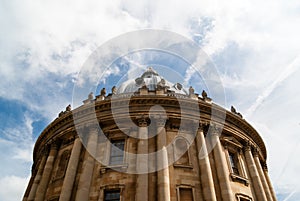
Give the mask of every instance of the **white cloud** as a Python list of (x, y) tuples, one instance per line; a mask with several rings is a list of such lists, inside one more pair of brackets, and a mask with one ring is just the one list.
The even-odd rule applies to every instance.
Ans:
[(22, 200), (26, 187), (29, 181), (29, 177), (20, 177), (13, 175), (9, 175), (11, 176), (6, 176), (1, 178), (0, 181), (0, 200), (3, 201), (11, 201)]
[[(114, 36), (130, 30), (136, 29), (142, 26), (139, 21), (122, 11), (119, 7), (120, 1), (111, 2), (93, 1), (71, 1), (45, 1), (41, 3), (28, 0), (23, 2), (13, 1), (6, 1), (1, 3), (0, 10), (0, 20), (1, 32), (0, 41), (1, 45), (0, 52), (0, 96), (10, 99), (14, 99), (23, 101), (31, 107), (41, 111), (40, 107), (36, 108), (36, 102), (32, 102), (26, 98), (27, 93), (31, 93), (35, 88), (28, 90), (29, 86), (42, 81), (51, 80), (51, 78), (47, 77), (50, 73), (61, 78), (58, 82), (64, 82), (63, 77), (69, 75), (69, 79), (76, 76), (84, 62), (92, 52), (102, 43)], [(44, 93), (45, 101), (41, 103), (45, 113), (56, 111), (59, 109), (58, 105), (49, 103), (49, 98), (53, 103), (53, 97), (48, 93)], [(67, 104), (71, 98), (62, 93), (57, 102)], [(45, 86), (46, 90), (50, 86)], [(47, 82), (43, 84), (52, 84)], [(64, 90), (73, 90), (64, 88)]]
[(7, 175), (12, 175), (21, 176), (28, 175), (30, 166), (32, 162), (32, 154), (34, 142), (33, 133), (33, 128), (32, 126), (33, 120), (28, 114), (24, 114), (24, 121), (19, 121), (8, 126), (10, 127), (2, 128), (0, 134), (0, 156), (2, 161), (4, 165), (0, 166), (0, 176), (4, 177)]
[(263, 102), (264, 100), (268, 98), (273, 91), (278, 85), (286, 79), (292, 74), (299, 69), (300, 65), (300, 56), (299, 56), (290, 63), (292, 64), (288, 64), (280, 75), (273, 81), (271, 85), (266, 88), (261, 95), (259, 95), (254, 104), (250, 106), (250, 107), (247, 112), (248, 116), (249, 115), (255, 111)]
[[(300, 18), (299, 14), (300, 2), (296, 0), (284, 1), (233, 0), (227, 1), (194, 1), (190, 0), (182, 1), (177, 0), (127, 1), (82, 1), (68, 1), (49, 0), (38, 2), (32, 0), (20, 1), (0, 1), (0, 25), (1, 29), (0, 38), (0, 97), (22, 101), (33, 110), (50, 119), (54, 118), (60, 110), (66, 106), (71, 100), (72, 83), (86, 59), (97, 47), (107, 40), (125, 32), (143, 28), (154, 28), (170, 30), (191, 38), (199, 37), (199, 43), (212, 58), (217, 58), (223, 55), (229, 57), (226, 65), (217, 64), (227, 94), (230, 98), (228, 104), (234, 104), (242, 112), (249, 112), (245, 117), (255, 124), (268, 144), (270, 172), (271, 176), (276, 179), (278, 172), (284, 172), (285, 177), (280, 178), (285, 185), (297, 185), (294, 169), (284, 169), (286, 165), (291, 166), (298, 166), (297, 161), (282, 163), (281, 157), (282, 153), (288, 155), (294, 149), (289, 146), (299, 139), (298, 134), (299, 92), (296, 88), (298, 84), (295, 74), (299, 75), (296, 64), (292, 67), (291, 62), (300, 53)], [(7, 128), (7, 140), (0, 142), (1, 148), (11, 145), (16, 157), (28, 161), (32, 147), (18, 149), (18, 143), (32, 141), (31, 135), (21, 136), (24, 130), (11, 128)], [(237, 45), (239, 49), (230, 55), (226, 55), (232, 43)], [(30, 121), (28, 120), (25, 133), (30, 134)], [(235, 54), (247, 49), (247, 54), (243, 55)], [(109, 73), (116, 74), (120, 73), (116, 68)], [(242, 60), (242, 63), (233, 64), (233, 60)], [(193, 72), (186, 73), (186, 82)], [(278, 146), (285, 144), (278, 152)]]

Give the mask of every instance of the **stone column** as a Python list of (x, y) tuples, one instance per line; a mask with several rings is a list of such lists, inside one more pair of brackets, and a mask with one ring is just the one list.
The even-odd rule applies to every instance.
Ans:
[(70, 158), (68, 164), (66, 172), (64, 179), (62, 188), (59, 200), (62, 201), (69, 201), (71, 197), (73, 187), (77, 171), (81, 149), (82, 145), (79, 137), (75, 137), (77, 138), (74, 141), (74, 142)]
[(277, 201), (276, 195), (271, 181), (268, 173), (268, 169), (266, 164), (264, 164), (263, 167), (263, 171), (268, 185), (270, 192), (272, 196), (273, 201)]
[(214, 186), (212, 173), (208, 154), (205, 140), (203, 130), (204, 129), (200, 126), (196, 136), (196, 141), (198, 158), (200, 170), (200, 180), (202, 187), (203, 192), (204, 200), (211, 201), (216, 201), (216, 195)]
[(219, 137), (219, 133), (221, 133), (218, 128), (215, 128), (211, 126), (210, 128), (212, 129), (211, 135), (211, 145), (214, 146), (213, 151), (213, 153), (215, 161), (217, 173), (218, 178), (221, 191), (222, 200), (231, 201), (235, 200), (230, 184), (229, 175), (228, 165), (226, 160), (226, 156), (222, 148), (222, 146)]
[(27, 198), (28, 200), (28, 196), (29, 194), (34, 181), (37, 170), (33, 170), (35, 171), (31, 173), (31, 176), (25, 191), (23, 197), (22, 201), (28, 201)]
[(251, 150), (251, 147), (248, 142), (244, 149), (245, 151), (245, 157), (246, 161), (249, 171), (251, 178), (251, 179), (253, 182), (252, 184), (254, 189), (257, 200), (263, 201), (267, 201), (267, 200), (259, 174), (254, 161)]
[(170, 181), (169, 174), (168, 159), (168, 155), (167, 150), (165, 146), (166, 146), (167, 139), (166, 139), (165, 120), (163, 119), (158, 119), (160, 118), (156, 119), (157, 135), (157, 166), (158, 170), (157, 173), (158, 201), (170, 201), (171, 197), (170, 192)]
[(253, 154), (255, 163), (260, 177), (260, 179), (264, 188), (264, 191), (268, 201), (273, 201), (273, 199), (267, 182), (261, 165), (258, 153), (258, 151), (259, 150), (255, 149)]
[(39, 186), (38, 186), (35, 197), (35, 201), (43, 201), (45, 197), (47, 190), (48, 185), (50, 180), (53, 167), (54, 163), (58, 150), (58, 143), (56, 142), (52, 142), (49, 154), (47, 158), (47, 159)]
[(34, 181), (31, 187), (31, 189), (29, 195), (27, 199), (29, 201), (33, 201), (35, 197), (36, 192), (42, 176), (43, 172), (47, 157), (47, 153), (45, 152), (44, 152), (40, 163), (38, 167), (38, 170), (36, 175), (34, 179)]
[(138, 119), (138, 126), (139, 124), (138, 131), (138, 136), (137, 151), (136, 168), (137, 174), (138, 172), (137, 179), (136, 201), (137, 200), (143, 200), (147, 201), (148, 199), (148, 155), (147, 157), (148, 151), (148, 127), (147, 120), (143, 117), (142, 117)]
[(82, 166), (82, 171), (79, 180), (76, 196), (75, 200), (78, 201), (88, 201), (89, 199), (89, 192), (92, 178), (95, 161), (95, 159), (94, 159), (97, 149), (97, 142), (99, 125), (90, 125), (89, 128), (88, 143), (87, 141), (86, 151), (84, 156), (84, 160)]

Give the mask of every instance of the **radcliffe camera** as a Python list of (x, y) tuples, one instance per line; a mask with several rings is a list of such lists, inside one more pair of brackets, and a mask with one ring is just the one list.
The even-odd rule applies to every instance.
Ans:
[(45, 0), (41, 1), (25, 0), (0, 0), (0, 201), (227, 201), (300, 201), (300, 159), (300, 136), (299, 131), (300, 95), (300, 1), (294, 0), (257, 1), (241, 0), (226, 1), (194, 0), (108, 0)]
[(260, 135), (241, 115), (232, 105), (231, 111), (214, 104), (213, 99), (203, 89), (201, 97), (190, 85), (189, 90), (179, 83), (174, 83), (166, 79), (159, 74), (159, 68), (148, 67), (141, 75), (121, 83), (117, 89), (114, 85), (111, 93), (107, 94), (105, 87), (94, 97), (91, 92), (80, 106), (70, 111), (70, 105), (43, 131), (37, 140), (34, 151), (34, 162), (31, 179), (24, 196), (24, 200), (101, 200), (105, 201), (114, 200), (157, 200), (161, 201), (172, 200), (190, 201), (197, 200), (277, 200), (268, 172), (266, 147)]

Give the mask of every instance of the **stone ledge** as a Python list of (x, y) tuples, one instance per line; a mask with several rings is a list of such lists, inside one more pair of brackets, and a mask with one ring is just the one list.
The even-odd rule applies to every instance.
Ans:
[(247, 178), (237, 175), (233, 173), (230, 174), (230, 175), (233, 181), (242, 183), (247, 186), (249, 185), (249, 180)]
[(102, 166), (100, 169), (100, 174), (102, 174), (106, 173), (107, 170), (121, 170), (121, 172), (125, 172), (123, 171), (126, 170), (128, 168), (128, 164), (126, 163), (123, 164), (115, 165)]

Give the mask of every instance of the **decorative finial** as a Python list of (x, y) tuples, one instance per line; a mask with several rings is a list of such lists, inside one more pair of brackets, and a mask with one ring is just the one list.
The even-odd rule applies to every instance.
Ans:
[(90, 92), (88, 96), (89, 101), (90, 100), (93, 100), (94, 98), (93, 92)]
[(237, 115), (241, 118), (242, 118), (244, 117), (240, 114), (242, 113), (237, 112), (235, 108), (233, 107), (235, 106), (231, 106), (231, 112)]
[(236, 114), (236, 110), (233, 105), (232, 107), (231, 105), (231, 112), (235, 114)]
[(103, 87), (100, 93), (101, 96), (105, 96), (106, 94), (106, 89), (104, 88)]
[(207, 94), (205, 90), (202, 91), (202, 96), (204, 99), (208, 98)]
[(68, 112), (71, 111), (71, 105), (69, 104), (66, 108), (67, 113)]
[(190, 85), (189, 92), (189, 96), (193, 95), (194, 93), (194, 88), (191, 86)]
[(113, 86), (112, 89), (112, 93), (113, 95), (117, 93), (117, 89), (116, 86)]

